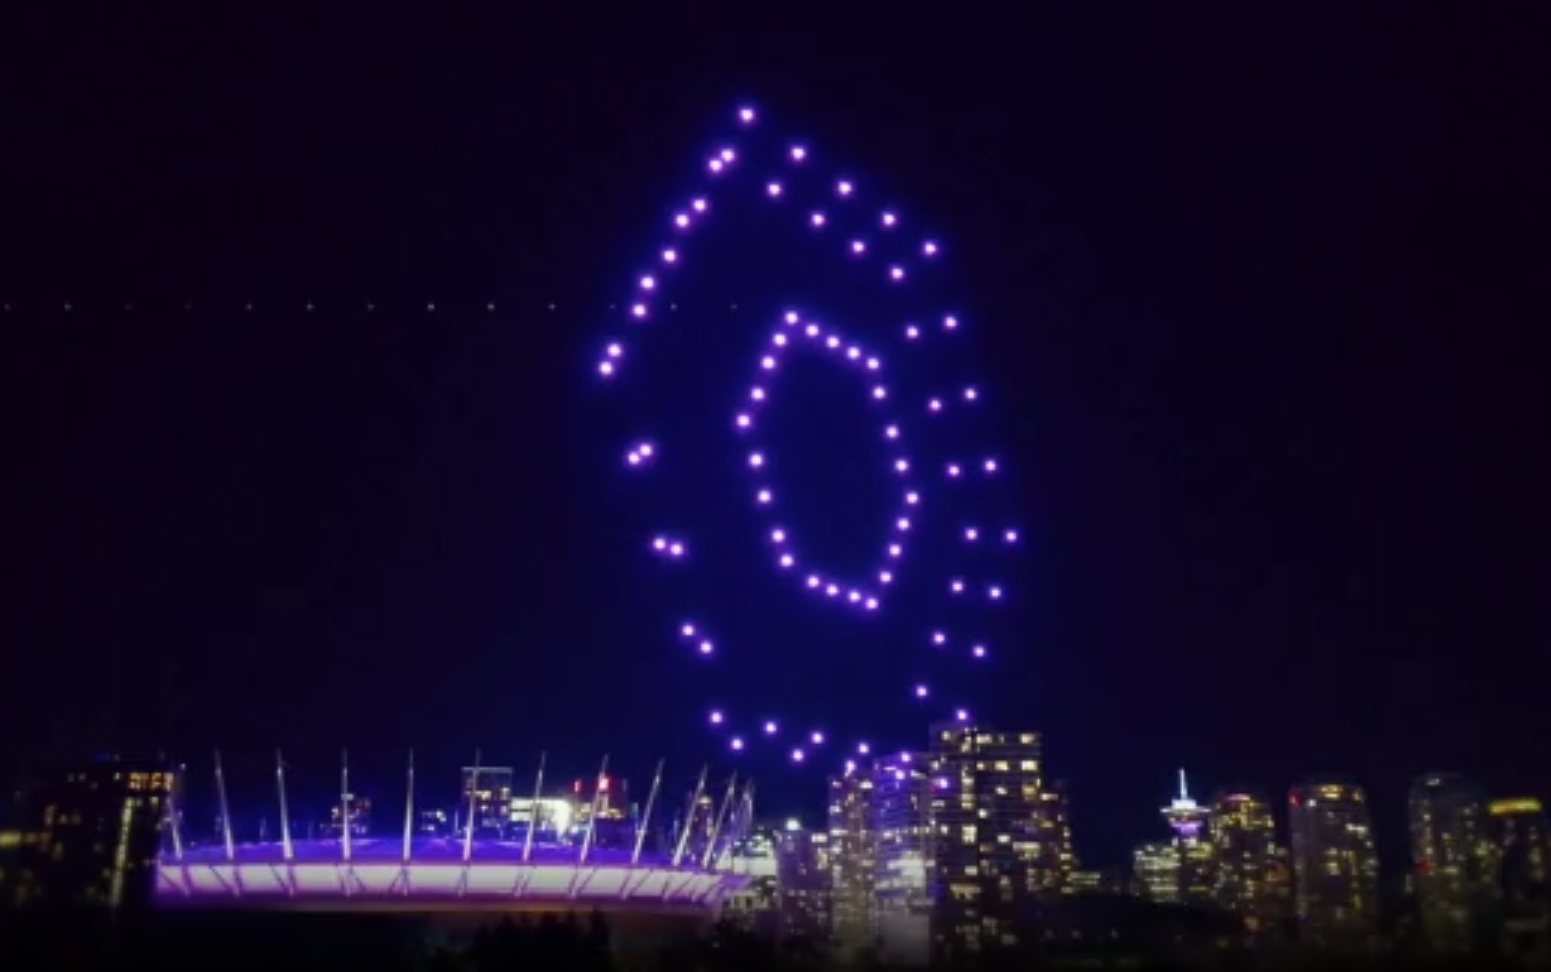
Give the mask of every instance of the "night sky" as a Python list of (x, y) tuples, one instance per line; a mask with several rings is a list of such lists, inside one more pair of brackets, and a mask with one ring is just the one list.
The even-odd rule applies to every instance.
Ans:
[[(1078, 852), (1102, 863), (1152, 834), (1180, 764), (1204, 790), (1245, 783), (1277, 793), (1308, 773), (1350, 775), (1374, 789), (1382, 836), (1399, 837), (1405, 782), (1424, 769), (1457, 769), (1501, 791), (1551, 793), (1543, 741), (1551, 735), (1551, 549), (1544, 104), (1533, 25), (1318, 14), (1179, 20), (1159, 9), (968, 2), (925, 6), (597, 5), (584, 14), (159, 23), (142, 15), (6, 28), (0, 144), (0, 395), (5, 448), (0, 766), (9, 777), (39, 759), (102, 751), (169, 752), (203, 768), (216, 745), (261, 789), (270, 747), (283, 745), (300, 773), (327, 781), (342, 746), (389, 777), (408, 745), (452, 768), (473, 753), (530, 767), (541, 749), (579, 776), (605, 751), (638, 779), (662, 753), (687, 777), (717, 752), (666, 626), (677, 616), (639, 544), (645, 507), (620, 484), (618, 422), (589, 373), (637, 267), (736, 106), (749, 99), (940, 232), (975, 332), (968, 338), (1009, 469), (1007, 507), (1028, 537), (999, 630), (1000, 666), (973, 700), (998, 725), (1045, 730), (1049, 774), (1071, 781)], [(748, 631), (750, 682), (794, 686), (832, 669), (811, 715), (873, 726), (894, 745), (924, 744), (925, 721), (897, 699), (888, 627), (854, 639), (844, 618), (789, 610), (786, 588), (732, 555), (719, 571), (718, 603)], [(737, 329), (782, 305), (803, 273), (716, 274), (681, 303), (685, 320)], [(866, 477), (841, 476), (812, 526), (839, 549), (876, 543)], [(755, 761), (767, 810), (819, 809), (819, 772)], [(788, 435), (843, 457), (855, 432), (812, 403), (788, 415)], [(682, 373), (736, 383), (750, 363), (713, 342), (675, 360)], [(731, 441), (702, 453), (738, 464)]]

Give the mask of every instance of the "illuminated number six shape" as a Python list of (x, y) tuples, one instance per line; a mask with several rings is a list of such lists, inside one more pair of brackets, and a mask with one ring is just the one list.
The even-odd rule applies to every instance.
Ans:
[[(900, 483), (900, 505), (875, 569), (867, 578), (841, 578), (801, 561), (792, 531), (772, 518), (778, 499), (767, 478), (771, 463), (759, 445), (750, 444), (744, 459), (755, 479), (754, 502), (768, 514), (767, 535), (778, 569), (818, 596), (863, 613), (881, 610), (915, 525), (914, 519), (924, 502), (921, 483), (936, 475), (952, 480), (976, 473), (990, 477), (1000, 471), (995, 457), (984, 457), (975, 464), (950, 460), (939, 470), (918, 470), (905, 452), (902, 423), (889, 417), (881, 432), (894, 448), (889, 474)], [(801, 351), (822, 355), (856, 369), (873, 401), (888, 413), (898, 412), (886, 382), (883, 357), (796, 307), (780, 309), (757, 365), (758, 377), (732, 421), (733, 429), (747, 440), (757, 436), (761, 411), (771, 398), (771, 388), (788, 354)], [(844, 214), (814, 208), (801, 215), (823, 244), (841, 247), (851, 259), (875, 259), (875, 249), (890, 253), (876, 265), (884, 284), (904, 287), (918, 264), (938, 258), (942, 247), (930, 238), (900, 245), (900, 215), (888, 209), (878, 213), (870, 228), (887, 237), (877, 245), (862, 235), (836, 240), (831, 230)], [(665, 273), (681, 265), (695, 231), (712, 215), (710, 191), (673, 213), (670, 229), (673, 241), (658, 252), (655, 269), (638, 275), (625, 312), (632, 324), (648, 323), (661, 305)], [(726, 185), (745, 163), (735, 142), (719, 149), (705, 160), (705, 174), (712, 182)], [(627, 346), (621, 339), (607, 342), (595, 371), (601, 379), (611, 382), (628, 364)], [(649, 539), (650, 553), (672, 562), (688, 556), (689, 540), (677, 534), (657, 534)], [(931, 326), (902, 322), (899, 337), (908, 342), (921, 341), (931, 329), (952, 334), (961, 326), (957, 316), (943, 314)], [(718, 647), (699, 624), (687, 620), (678, 626), (677, 638), (703, 656), (713, 655)], [(932, 397), (920, 404), (924, 413), (937, 415), (953, 405), (977, 404), (981, 393), (971, 384), (950, 397)], [(660, 458), (658, 444), (639, 440), (628, 447), (624, 460), (629, 467), (648, 468)], [(835, 206), (856, 206), (857, 186), (849, 179), (835, 179), (825, 194)], [(787, 144), (782, 162), (789, 169), (805, 169), (812, 163), (807, 146)], [(823, 732), (812, 731), (789, 753), (794, 762), (805, 761), (808, 749), (828, 742)], [(772, 202), (785, 203), (791, 194), (786, 183), (774, 178), (759, 188)], [(706, 718), (713, 727), (730, 733), (732, 718), (723, 709), (712, 709)], [(951, 639), (944, 629), (932, 629), (925, 640), (933, 650), (949, 649)], [(955, 597), (976, 594), (962, 577), (945, 580), (946, 591)], [(988, 538), (980, 526), (965, 524), (960, 539), (969, 546)], [(756, 724), (758, 736), (779, 737), (780, 721), (768, 718)], [(759, 118), (751, 107), (738, 109), (739, 127), (752, 130)], [(1001, 600), (1004, 590), (994, 582), (979, 589), (989, 601)], [(930, 686), (914, 682), (908, 690), (915, 699), (930, 697)], [(998, 539), (1007, 545), (1019, 542), (1017, 530), (1004, 527)], [(727, 746), (736, 751), (747, 747), (746, 736), (728, 735)], [(963, 646), (972, 659), (987, 657), (983, 643)], [(859, 754), (870, 752), (866, 742), (857, 744)], [(956, 710), (960, 720), (969, 718), (965, 710)]]

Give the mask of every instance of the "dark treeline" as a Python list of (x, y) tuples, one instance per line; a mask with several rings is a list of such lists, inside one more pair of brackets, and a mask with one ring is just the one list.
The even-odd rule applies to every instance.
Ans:
[[(812, 972), (830, 969), (887, 972), (899, 968), (867, 957), (844, 964), (831, 962), (819, 943), (796, 939), (772, 940), (722, 922), (698, 933), (623, 940), (602, 914), (514, 916), (452, 934), (440, 925), (398, 917), (319, 914), (194, 913), (117, 919), (13, 912), (0, 917), (0, 970), (99, 972), (152, 969), (163, 972), (221, 969), (272, 969), (285, 972), (373, 970), (377, 972)], [(1406, 969), (1515, 969), (1525, 965), (1463, 958), (1457, 961), (1395, 953), (1367, 960), (1231, 949), (1168, 955), (1095, 945), (1044, 951), (971, 966), (983, 972), (1036, 972), (1043, 969), (1142, 969), (1292, 972), (1303, 969), (1388, 971)]]

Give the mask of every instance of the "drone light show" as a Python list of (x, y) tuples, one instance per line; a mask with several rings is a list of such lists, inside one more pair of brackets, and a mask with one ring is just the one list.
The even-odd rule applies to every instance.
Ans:
[[(830, 167), (812, 143), (783, 138), (754, 106), (735, 110), (723, 139), (709, 145), (684, 196), (668, 209), (656, 243), (638, 266), (592, 368), (603, 391), (626, 402), (624, 438), (609, 444), (617, 466), (656, 518), (635, 542), (655, 569), (681, 576), (662, 619), (661, 650), (697, 659), (700, 669), (731, 668), (771, 648), (729, 631), (734, 611), (746, 630), (762, 628), (748, 613), (764, 610), (772, 624), (804, 604), (820, 606), (837, 640), (866, 637), (891, 647), (864, 684), (870, 706), (898, 701), (920, 723), (971, 720), (973, 683), (995, 659), (989, 617), (1015, 595), (1004, 574), (1021, 532), (993, 500), (1007, 463), (985, 438), (982, 416), (995, 397), (958, 352), (973, 324), (962, 308), (944, 300), (942, 265), (952, 251), (940, 236), (917, 225), (908, 209), (870, 195), (866, 180)], [(871, 551), (839, 560), (817, 550), (823, 530), (804, 519), (797, 499), (821, 497), (835, 488), (830, 475), (798, 472), (801, 443), (777, 431), (778, 410), (812, 399), (803, 369), (818, 366), (849, 383), (849, 405), (823, 411), (821, 426), (857, 423), (876, 452), (855, 451), (831, 468), (864, 466), (880, 487), (883, 506), (867, 514)], [(708, 677), (698, 720), (725, 751), (746, 758), (761, 748), (795, 765), (866, 756), (873, 727), (847, 724), (840, 711), (815, 711), (814, 699), (773, 682), (743, 687), (736, 705)], [(727, 254), (739, 232), (757, 234), (756, 255), (787, 276), (778, 286), (750, 286), (745, 300), (691, 313), (700, 289), (743, 272)], [(687, 504), (683, 496), (724, 480), (743, 495), (746, 516), (734, 530), (711, 525), (698, 511), (719, 505), (713, 497)], [(714, 551), (724, 542), (762, 558), (763, 574), (734, 597), (716, 591), (728, 566)], [(798, 649), (783, 658), (809, 685), (825, 678), (825, 653)], [(696, 340), (666, 364), (649, 363), (652, 347), (695, 327)], [(710, 375), (714, 401), (701, 400), (696, 377)], [(701, 435), (688, 426), (708, 413), (715, 419)], [(697, 276), (696, 265), (719, 260), (725, 268)], [(712, 344), (736, 350), (708, 365)], [(655, 369), (658, 381), (661, 391), (642, 390)], [(791, 271), (800, 258), (812, 269)]]

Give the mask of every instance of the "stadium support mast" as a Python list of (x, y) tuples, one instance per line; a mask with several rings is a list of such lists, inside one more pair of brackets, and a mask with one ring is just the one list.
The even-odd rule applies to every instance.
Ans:
[(661, 784), (665, 761), (660, 759), (655, 772), (654, 777), (642, 818), (639, 823), (631, 861), (632, 867), (638, 864), (649, 828), (651, 817)]
[(414, 751), (410, 748), (408, 755), (406, 794), (406, 805), (403, 838), (402, 853), (403, 863), (407, 866), (411, 859), (415, 795), (415, 774)]
[[(172, 842), (175, 859), (181, 862), (184, 858), (184, 848), (182, 840), (180, 820), (180, 812), (177, 797), (181, 795), (179, 786), (175, 784), (173, 791), (169, 793), (166, 802), (166, 822)], [(181, 784), (182, 779), (181, 772), (177, 779), (177, 783)]]
[(709, 869), (714, 858), (716, 846), (721, 831), (736, 794), (737, 774), (733, 773), (729, 779), (727, 789), (720, 807), (717, 812), (716, 816), (702, 861), (702, 869)]
[(287, 792), (285, 783), (284, 764), (282, 753), (277, 749), (275, 754), (276, 764), (276, 781), (279, 806), (279, 818), (280, 824), (283, 860), (289, 862), (293, 860), (294, 850), (290, 826)]
[(671, 866), (675, 868), (679, 867), (693, 829), (693, 823), (699, 804), (704, 792), (709, 767), (703, 767), (696, 786), (690, 801), (689, 814), (680, 833), (678, 843), (672, 859)]
[(542, 795), (542, 791), (547, 752), (541, 752), (536, 778), (533, 798), (530, 808), (530, 815), (522, 853), (522, 862), (529, 862), (534, 839), (534, 834), (539, 824), (540, 802)]
[(235, 849), (222, 761), (219, 750), (214, 753), (215, 773), (226, 858), (229, 863), (235, 860)]
[(745, 784), (739, 803), (739, 808), (736, 820), (737, 824), (730, 838), (730, 844), (735, 844), (747, 838), (752, 829), (754, 809), (754, 802), (755, 786), (753, 781), (749, 780)]
[(585, 864), (587, 860), (595, 835), (602, 796), (607, 783), (607, 771), (609, 758), (606, 753), (603, 758), (595, 785), (595, 789), (590, 809), (588, 825), (579, 853), (579, 864)]
[(340, 800), (341, 844), (342, 860), (348, 863), (351, 859), (352, 846), (351, 841), (351, 822), (350, 818), (351, 802), (349, 783), (348, 758), (347, 750), (341, 750), (341, 781)]
[(471, 860), (477, 794), (481, 765), (481, 752), (476, 749), (469, 782), (468, 807), (462, 858), (465, 863)]

